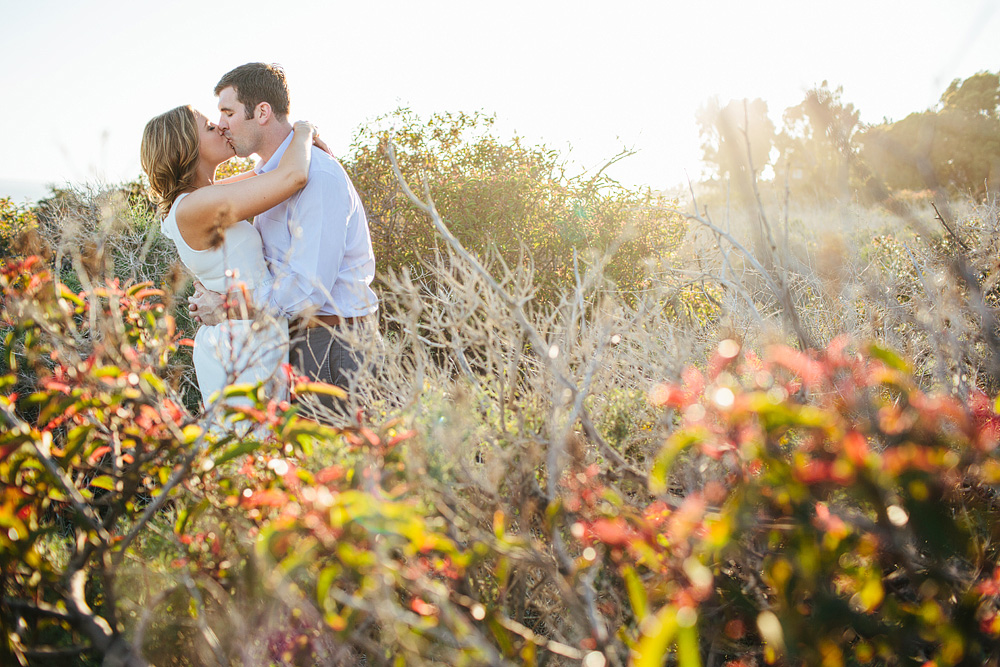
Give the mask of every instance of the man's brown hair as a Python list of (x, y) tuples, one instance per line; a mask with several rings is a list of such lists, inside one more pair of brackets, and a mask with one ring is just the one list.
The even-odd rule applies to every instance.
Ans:
[(284, 70), (279, 64), (256, 63), (245, 64), (235, 68), (223, 76), (213, 90), (217, 97), (226, 87), (234, 87), (238, 101), (244, 105), (247, 120), (253, 118), (255, 109), (260, 102), (267, 102), (278, 119), (282, 121), (286, 120), (289, 112), (289, 94)]

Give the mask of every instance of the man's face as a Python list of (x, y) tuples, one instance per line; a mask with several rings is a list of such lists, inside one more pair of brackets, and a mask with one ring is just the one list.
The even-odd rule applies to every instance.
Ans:
[(247, 157), (253, 153), (257, 152), (261, 130), (256, 118), (247, 119), (246, 111), (244, 105), (238, 101), (236, 89), (231, 86), (220, 91), (218, 105), (220, 112), (219, 127), (224, 133), (239, 157)]
[(210, 164), (219, 164), (233, 157), (234, 152), (231, 144), (217, 125), (212, 123), (202, 112), (194, 111), (195, 117), (200, 129), (199, 136), (199, 156)]

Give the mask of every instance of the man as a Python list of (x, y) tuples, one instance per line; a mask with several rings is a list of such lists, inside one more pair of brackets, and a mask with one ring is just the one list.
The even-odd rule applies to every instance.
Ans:
[[(314, 146), (307, 186), (284, 202), (256, 217), (253, 224), (262, 237), (265, 258), (276, 280), (253, 293), (254, 305), (289, 320), (291, 337), (290, 362), (297, 372), (313, 379), (346, 388), (349, 374), (359, 367), (359, 352), (348, 348), (334, 330), (344, 327), (366, 327), (374, 337), (373, 317), (379, 303), (370, 286), (374, 276), (375, 263), (366, 216), (358, 194), (342, 166), (325, 152)], [(260, 174), (274, 169), (291, 140), (293, 126), (288, 122), (289, 98), (285, 76), (281, 66), (249, 62), (224, 75), (215, 88), (220, 114), (219, 126), (240, 158), (256, 153), (261, 159), (254, 171)], [(207, 323), (221, 312), (222, 296), (199, 288), (191, 299), (191, 310)], [(332, 398), (323, 396), (320, 401), (332, 409), (337, 405)]]

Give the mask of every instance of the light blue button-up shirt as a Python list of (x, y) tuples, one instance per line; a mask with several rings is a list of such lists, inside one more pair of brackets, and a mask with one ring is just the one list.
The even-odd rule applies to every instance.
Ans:
[[(256, 217), (253, 224), (263, 239), (264, 257), (275, 279), (272, 285), (263, 286), (254, 292), (255, 303), (266, 306), (281, 316), (292, 319), (304, 314), (354, 317), (377, 312), (378, 299), (370, 287), (375, 271), (375, 262), (365, 211), (356, 190), (339, 162), (320, 149), (313, 147), (307, 186), (288, 199)], [(266, 163), (256, 169), (258, 174), (274, 170), (291, 141), (293, 132), (286, 139)]]

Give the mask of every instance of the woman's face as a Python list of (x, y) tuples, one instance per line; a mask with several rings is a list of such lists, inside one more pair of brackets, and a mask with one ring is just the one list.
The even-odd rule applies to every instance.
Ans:
[(220, 164), (235, 156), (235, 151), (220, 129), (203, 114), (195, 110), (195, 116), (199, 125), (199, 154), (201, 158), (211, 164)]

